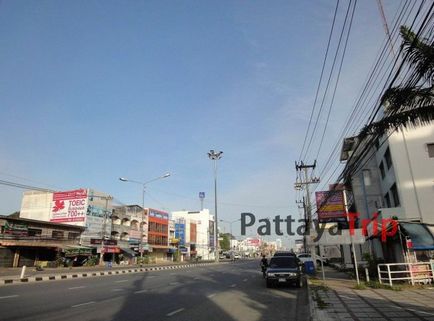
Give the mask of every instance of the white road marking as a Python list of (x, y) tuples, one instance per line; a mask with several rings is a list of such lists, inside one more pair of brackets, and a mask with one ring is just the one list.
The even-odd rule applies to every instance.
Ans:
[(233, 284), (229, 286), (232, 287), (232, 288), (237, 286), (237, 284)]
[(214, 297), (216, 294), (217, 293), (214, 293), (209, 295), (206, 297), (210, 298)]
[(148, 289), (144, 289), (144, 290), (135, 291), (134, 293), (136, 294), (148, 292)]
[(180, 282), (173, 282), (169, 283), (170, 286), (172, 286), (180, 284)]
[(93, 304), (96, 302), (94, 301), (90, 301), (85, 303), (74, 305), (71, 307), (74, 308), (87, 305)]
[(157, 276), (153, 275), (152, 276), (148, 276), (148, 278), (155, 278)]
[(165, 316), (170, 317), (186, 309), (182, 308), (179, 308), (181, 309), (178, 309), (167, 314), (167, 315)]
[(18, 295), (10, 295), (8, 296), (4, 296), (0, 297), (0, 299), (14, 298), (20, 296)]
[(121, 283), (130, 281), (127, 279), (125, 280), (120, 280), (114, 282), (116, 283)]
[(112, 291), (122, 291), (125, 289), (119, 288), (115, 288), (115, 289), (110, 290)]
[(73, 287), (67, 288), (70, 290), (78, 289), (85, 288), (87, 287), (85, 286), (76, 286), (78, 287)]
[(244, 279), (243, 282), (247, 282), (248, 280), (249, 279)]

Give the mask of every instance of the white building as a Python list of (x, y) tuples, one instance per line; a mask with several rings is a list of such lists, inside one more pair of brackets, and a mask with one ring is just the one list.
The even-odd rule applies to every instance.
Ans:
[(185, 222), (185, 243), (189, 257), (194, 255), (205, 260), (211, 260), (215, 259), (214, 246), (215, 242), (214, 237), (214, 215), (211, 215), (208, 209), (204, 209), (200, 211), (176, 211), (172, 212), (172, 219), (175, 220), (183, 219)]
[[(361, 163), (362, 167), (350, 177), (353, 198), (349, 203), (350, 208), (360, 214), (360, 220), (373, 218), (373, 214), (379, 212), (379, 218), (398, 218), (401, 228), (410, 230), (417, 229), (421, 232), (431, 233), (422, 223), (434, 224), (434, 124), (414, 128), (406, 129), (393, 132), (389, 137), (385, 136), (378, 140), (374, 146), (369, 146), (369, 151)], [(405, 250), (400, 240), (386, 246), (377, 237), (358, 249), (359, 254), (368, 252), (380, 258), (384, 258), (388, 261), (402, 261)], [(357, 143), (357, 137), (351, 137), (344, 140), (341, 157), (341, 161), (348, 161), (355, 149), (356, 155), (363, 148), (356, 149)], [(425, 248), (434, 250), (434, 244), (424, 244)], [(347, 168), (353, 164), (351, 160), (345, 164)], [(350, 257), (349, 250), (345, 250), (347, 259)], [(407, 222), (413, 222), (410, 227)]]

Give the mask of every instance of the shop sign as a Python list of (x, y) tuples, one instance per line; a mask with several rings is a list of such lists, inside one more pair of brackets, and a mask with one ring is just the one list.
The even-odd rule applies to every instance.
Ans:
[(4, 234), (18, 236), (28, 236), (28, 227), (26, 224), (12, 223), (7, 221), (5, 225), (4, 226)]

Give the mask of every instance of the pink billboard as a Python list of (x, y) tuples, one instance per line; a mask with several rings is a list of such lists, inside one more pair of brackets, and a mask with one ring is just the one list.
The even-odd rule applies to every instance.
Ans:
[(51, 210), (51, 216), (50, 221), (60, 223), (68, 223), (85, 222), (88, 204), (87, 191), (86, 189), (80, 189), (76, 190), (62, 192), (57, 192), (53, 193), (53, 196)]
[(335, 190), (333, 191), (321, 191), (315, 193), (316, 197), (317, 210), (318, 216), (319, 221), (341, 221), (346, 219), (346, 215), (344, 203), (344, 198), (343, 191)]

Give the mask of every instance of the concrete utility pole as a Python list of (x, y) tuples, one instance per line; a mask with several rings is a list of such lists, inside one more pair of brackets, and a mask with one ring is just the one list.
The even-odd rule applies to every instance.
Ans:
[(217, 203), (217, 161), (221, 158), (223, 153), (222, 151), (218, 152), (213, 151), (215, 150), (210, 150), (210, 152), (208, 152), (208, 156), (210, 159), (214, 161), (214, 183), (215, 203), (214, 220), (215, 224), (214, 228), (215, 246), (215, 261), (218, 262), (219, 260), (219, 255), (218, 224)]
[[(303, 190), (304, 188), (305, 194), (303, 201), (304, 205), (303, 205), (305, 217), (306, 231), (303, 239), (305, 250), (307, 250), (307, 236), (310, 235), (311, 229), (312, 219), (311, 206), (309, 186), (311, 184), (316, 184), (320, 182), (320, 178), (309, 175), (309, 168), (313, 171), (316, 167), (316, 161), (315, 159), (314, 164), (308, 165), (301, 161), (300, 163), (296, 162), (295, 165), (296, 171), (304, 174), (304, 178), (301, 174), (296, 176), (299, 177), (294, 185), (296, 190)], [(312, 250), (309, 251), (312, 252)]]

